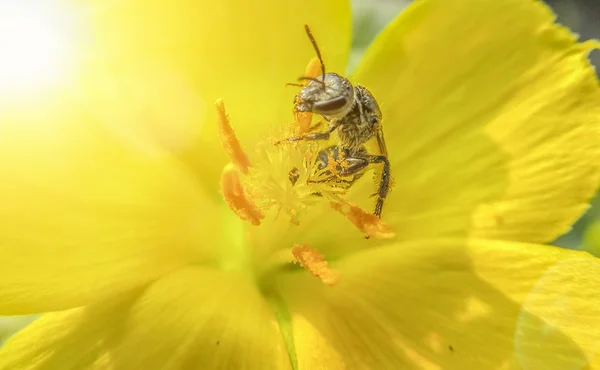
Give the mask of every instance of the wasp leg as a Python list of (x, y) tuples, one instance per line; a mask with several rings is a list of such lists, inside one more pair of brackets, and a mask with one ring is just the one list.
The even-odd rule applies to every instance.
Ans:
[[(335, 174), (329, 173), (329, 176), (318, 180), (308, 180), (308, 182), (319, 183), (326, 183), (332, 181), (339, 181), (346, 182), (350, 184), (362, 176), (361, 171), (369, 165), (369, 161), (362, 158), (358, 158), (350, 157), (343, 160), (344, 166), (338, 165)], [(349, 180), (341, 180), (339, 176), (344, 177), (349, 176), (353, 176), (353, 179)], [(324, 169), (326, 165), (321, 165), (318, 169)]]
[(325, 122), (324, 121), (320, 121), (314, 125), (310, 127), (309, 126), (308, 132), (312, 132), (320, 128)]
[(339, 174), (343, 176), (351, 175), (365, 168), (369, 164), (383, 163), (383, 168), (377, 194), (378, 198), (374, 213), (377, 217), (381, 217), (384, 202), (388, 194), (391, 177), (390, 163), (387, 157), (382, 155), (363, 155), (365, 156), (349, 157), (344, 160), (350, 163), (354, 162), (354, 164), (342, 169)]
[(292, 142), (306, 140), (312, 141), (321, 140), (328, 140), (333, 132), (337, 129), (338, 125), (331, 125), (328, 130), (324, 132), (314, 133), (310, 133), (295, 137), (293, 137), (277, 141), (274, 145), (277, 145), (284, 141)]
[(354, 175), (358, 173), (368, 166), (371, 163), (365, 158), (348, 157), (344, 159), (344, 166), (340, 170), (338, 176), (347, 176)]

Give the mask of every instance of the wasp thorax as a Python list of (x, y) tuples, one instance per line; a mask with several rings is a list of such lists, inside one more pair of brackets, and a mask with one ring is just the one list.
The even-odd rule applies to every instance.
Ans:
[(354, 101), (354, 89), (349, 80), (335, 73), (326, 73), (310, 81), (310, 83), (300, 91), (295, 100), (295, 109), (300, 112), (310, 112), (333, 118), (342, 117), (346, 115), (351, 108)]

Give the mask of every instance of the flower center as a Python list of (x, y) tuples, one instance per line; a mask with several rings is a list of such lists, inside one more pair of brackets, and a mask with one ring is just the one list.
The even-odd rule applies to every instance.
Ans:
[[(216, 103), (217, 117), (222, 144), (231, 162), (222, 171), (221, 186), (224, 199), (234, 213), (239, 217), (255, 226), (268, 229), (256, 234), (268, 235), (259, 242), (261, 251), (253, 251), (254, 261), (260, 261), (260, 270), (272, 270), (296, 263), (326, 284), (333, 285), (338, 279), (337, 274), (331, 270), (324, 256), (318, 251), (299, 241), (283, 246), (271, 235), (281, 235), (281, 230), (302, 225), (304, 216), (313, 216), (310, 211), (328, 209), (339, 212), (368, 237), (387, 238), (395, 236), (393, 232), (380, 218), (344, 200), (344, 195), (357, 176), (342, 176), (342, 170), (349, 164), (345, 161), (344, 152), (338, 145), (325, 146), (321, 141), (302, 140), (303, 135), (321, 128), (323, 121), (311, 127), (312, 114), (297, 112), (293, 123), (276, 128), (247, 155), (243, 150), (227, 117), (223, 101), (219, 99)], [(308, 64), (307, 73), (318, 75), (321, 69), (315, 68), (316, 60)]]
[[(274, 229), (285, 224), (297, 226), (302, 225), (302, 218), (318, 204), (329, 203), (332, 211), (338, 211), (369, 237), (386, 238), (395, 236), (392, 230), (377, 217), (344, 200), (343, 196), (349, 180), (336, 176), (337, 171), (343, 166), (343, 158), (334, 154), (333, 147), (323, 150), (317, 142), (304, 141), (288, 142), (280, 139), (297, 135), (302, 129), (302, 123), (296, 122), (290, 125), (284, 125), (256, 146), (256, 150), (248, 155), (242, 149), (226, 114), (223, 101), (219, 100), (216, 104), (218, 122), (223, 146), (232, 162), (223, 169), (221, 187), (224, 199), (234, 213), (239, 217), (255, 226), (273, 228), (268, 232), (277, 233)], [(278, 245), (266, 249), (260, 257), (280, 266), (295, 262), (328, 285), (333, 285), (338, 279), (337, 274), (330, 269), (325, 257), (316, 250), (302, 244), (288, 245), (283, 251)]]
[(218, 101), (216, 106), (223, 145), (232, 162), (224, 169), (221, 184), (225, 200), (238, 216), (257, 226), (267, 213), (274, 213), (275, 217), (287, 217), (292, 224), (299, 225), (302, 212), (324, 199), (334, 199), (341, 191), (327, 184), (314, 181), (316, 175), (323, 171), (316, 167), (319, 155), (319, 146), (316, 142), (277, 143), (278, 139), (295, 135), (292, 126), (282, 127), (256, 146), (255, 151), (248, 156), (241, 148), (230, 125), (222, 101)]

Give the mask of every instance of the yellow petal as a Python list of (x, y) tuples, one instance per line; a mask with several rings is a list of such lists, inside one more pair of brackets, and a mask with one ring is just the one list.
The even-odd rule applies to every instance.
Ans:
[(306, 273), (289, 273), (279, 278), (279, 289), (290, 310), (299, 365), (303, 369), (363, 369), (517, 369), (598, 369), (600, 363), (592, 363), (600, 347), (600, 331), (596, 330), (600, 322), (600, 261), (586, 253), (547, 246), (478, 240), (432, 240), (397, 244), (357, 253), (332, 266), (341, 273), (338, 285), (326, 286)]
[[(599, 333), (597, 329), (600, 322), (600, 308), (596, 302), (598, 290), (600, 286), (600, 267), (598, 260), (590, 258), (587, 254), (582, 253), (579, 257), (575, 256), (559, 262), (544, 272), (543, 276), (538, 280), (524, 302), (522, 311), (518, 320), (515, 340), (517, 357), (522, 367), (528, 369), (544, 367), (543, 358), (539, 356), (541, 348), (553, 345), (564, 335), (580, 345), (580, 349), (587, 356), (573, 362), (572, 368), (585, 368), (586, 358), (598, 368), (600, 364), (598, 357), (600, 353)], [(564, 356), (566, 351), (561, 351), (560, 355)], [(592, 300), (587, 299), (593, 294)], [(539, 316), (543, 321), (537, 319)]]
[(209, 261), (214, 240), (219, 234), (219, 215), (211, 201), (204, 195), (196, 181), (178, 160), (130, 127), (124, 121), (106, 122), (103, 116), (72, 97), (46, 105), (38, 104), (28, 110), (22, 107), (0, 109), (0, 220), (0, 314), (23, 314), (71, 308), (142, 285), (176, 268), (192, 262)]
[(600, 91), (594, 71), (585, 56), (597, 43), (577, 44), (574, 36), (565, 29), (552, 24), (554, 16), (541, 1), (506, 0), (502, 1), (424, 0), (414, 3), (381, 34), (368, 51), (353, 78), (369, 88), (382, 105), (383, 123), (392, 164), (392, 175), (397, 180), (382, 215), (403, 239), (427, 236), (469, 234), (473, 236), (537, 242), (546, 242), (567, 231), (574, 220), (586, 209), (588, 201), (597, 188), (600, 165)]
[(113, 370), (111, 359), (104, 354), (105, 346), (114, 345), (118, 339), (117, 335), (126, 321), (127, 307), (131, 304), (134, 294), (119, 295), (120, 302), (115, 301), (88, 308), (84, 307), (46, 314), (9, 339), (0, 350), (0, 369), (5, 370), (19, 369), (36, 370), (40, 369), (57, 370), (73, 370), (77, 369), (96, 370)]
[[(286, 83), (293, 82), (304, 73), (305, 66), (315, 54), (304, 30), (304, 24), (310, 25), (322, 51), (326, 66), (332, 71), (344, 72), (350, 45), (350, 31), (351, 23), (349, 2), (344, 0), (264, 1), (259, 5), (238, 0), (216, 1), (170, 1), (167, 6), (163, 1), (131, 0), (106, 5), (104, 0), (87, 1), (93, 27), (94, 52), (105, 58), (109, 58), (115, 69), (131, 76), (133, 84), (153, 85), (149, 94), (156, 98), (154, 102), (175, 113), (182, 104), (179, 98), (179, 90), (194, 91), (193, 100), (200, 103), (187, 105), (188, 112), (176, 114), (180, 120), (170, 123), (179, 128), (201, 128), (189, 132), (196, 141), (195, 145), (186, 149), (183, 154), (187, 160), (200, 168), (204, 178), (216, 190), (220, 171), (227, 160), (219, 144), (215, 114), (210, 107), (217, 98), (223, 98), (227, 102), (233, 125), (241, 142), (248, 145), (264, 135), (269, 126), (284, 124), (292, 120), (292, 103), (296, 88), (285, 87)], [(182, 89), (176, 88), (170, 80), (181, 82)], [(201, 111), (200, 118), (193, 114)]]
[(103, 361), (106, 368), (113, 370), (152, 369), (162, 370), (215, 369), (286, 369), (290, 367), (288, 355), (273, 312), (248, 278), (202, 268), (187, 268), (174, 273), (158, 281), (138, 296), (122, 297), (120, 302), (111, 305), (97, 306), (46, 315), (8, 341), (0, 353), (0, 370), (86, 370)]

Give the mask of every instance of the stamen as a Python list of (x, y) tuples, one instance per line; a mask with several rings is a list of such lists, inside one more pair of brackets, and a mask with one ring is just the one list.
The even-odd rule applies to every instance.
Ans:
[(298, 264), (308, 271), (314, 276), (321, 280), (324, 284), (332, 286), (339, 282), (339, 273), (331, 269), (324, 257), (318, 250), (309, 248), (307, 245), (296, 244), (292, 247), (291, 252)]
[(267, 215), (273, 214), (276, 219), (285, 214), (293, 225), (300, 225), (303, 211), (326, 199), (314, 194), (327, 192), (323, 185), (310, 183), (309, 179), (314, 168), (320, 149), (318, 143), (307, 141), (301, 141), (290, 143), (284, 140), (285, 145), (274, 145), (275, 139), (290, 137), (298, 129), (296, 124), (278, 126), (271, 135), (256, 145), (256, 150), (249, 154), (253, 165), (249, 169), (248, 175), (241, 178), (242, 184), (246, 191), (247, 196), (256, 202), (257, 207)]
[(366, 233), (368, 238), (371, 237), (379, 239), (389, 239), (395, 237), (395, 232), (380, 218), (372, 214), (365, 211), (359, 207), (345, 200), (340, 198), (338, 203), (331, 202), (331, 207), (339, 212), (349, 219), (360, 231)]
[(313, 57), (309, 62), (305, 70), (305, 72), (304, 76), (312, 78), (315, 78), (319, 76), (323, 73), (319, 59), (317, 57)]
[(336, 176), (339, 174), (338, 167), (338, 166), (342, 166), (340, 165), (345, 162), (343, 159), (343, 154), (341, 153), (339, 154), (340, 158), (338, 162), (335, 157), (333, 151), (329, 151), (328, 156), (328, 161), (326, 167), (324, 168), (332, 174), (332, 175)]
[(221, 188), (224, 198), (224, 199), (234, 213), (242, 219), (250, 222), (256, 226), (260, 225), (260, 220), (264, 218), (264, 216), (256, 206), (256, 205), (247, 198), (241, 185), (237, 169), (230, 164), (223, 169), (221, 180)]
[(309, 132), (312, 120), (312, 115), (314, 115), (310, 112), (302, 112), (294, 111), (294, 115), (295, 119), (298, 123), (299, 124), (298, 135), (299, 136), (303, 135)]
[(247, 156), (243, 150), (237, 138), (233, 129), (230, 124), (229, 120), (225, 111), (224, 104), (222, 99), (218, 99), (215, 104), (220, 135), (222, 144), (225, 151), (230, 159), (239, 169), (243, 174), (247, 174), (251, 164)]
[[(294, 115), (296, 120), (299, 124), (299, 135), (305, 134), (309, 132), (312, 120), (312, 113), (308, 112), (299, 112), (294, 110)], [(318, 58), (314, 56), (308, 64), (306, 68), (304, 76), (310, 78), (315, 78), (323, 74), (320, 62)], [(304, 87), (310, 82), (309, 78), (304, 83)]]

